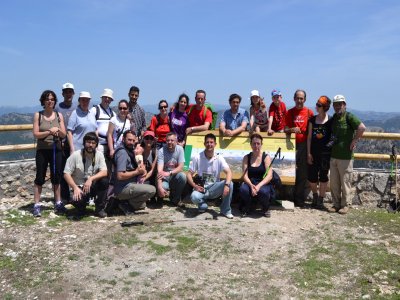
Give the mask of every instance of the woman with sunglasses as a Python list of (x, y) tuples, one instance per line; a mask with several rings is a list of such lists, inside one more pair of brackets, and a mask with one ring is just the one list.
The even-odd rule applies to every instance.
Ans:
[(66, 133), (63, 116), (54, 110), (57, 100), (56, 94), (50, 90), (45, 90), (40, 97), (40, 103), (44, 109), (34, 114), (33, 130), (33, 134), (37, 141), (35, 160), (36, 162), (36, 177), (34, 181), (34, 201), (33, 214), (36, 218), (41, 216), (40, 197), (42, 191), (42, 187), (44, 183), (48, 165), (50, 164), (50, 174), (51, 182), (53, 186), (55, 205), (54, 205), (56, 214), (65, 212), (65, 208), (61, 200), (60, 189), (60, 183), (62, 172), (62, 160), (61, 139), (66, 138)]
[(144, 179), (144, 183), (154, 185), (155, 187), (156, 162), (157, 164), (157, 152), (155, 140), (155, 136), (154, 132), (150, 131), (145, 131), (141, 142), (141, 146), (143, 149), (143, 160), (147, 173)]
[[(330, 107), (331, 101), (327, 96), (320, 96), (316, 104), (316, 115), (310, 118), (308, 126), (307, 146), (308, 180), (313, 194), (312, 207), (323, 210), (325, 208), (323, 203), (327, 188), (328, 180), (328, 175), (330, 164), (330, 160), (331, 148), (328, 146), (331, 138), (331, 126), (332, 118), (327, 113)], [(318, 193), (318, 183), (319, 185), (319, 196)]]
[(166, 134), (170, 132), (171, 130), (169, 122), (168, 111), (168, 104), (166, 100), (160, 100), (159, 105), (159, 107), (160, 113), (152, 117), (151, 122), (147, 130), (154, 131), (157, 142), (157, 149), (159, 149), (164, 145), (166, 144)]
[(130, 130), (131, 124), (130, 119), (127, 117), (129, 112), (128, 107), (128, 100), (123, 99), (118, 102), (118, 114), (110, 119), (107, 134), (107, 141), (110, 153), (110, 157), (113, 158), (116, 149), (121, 145), (124, 132)]
[(177, 102), (173, 106), (174, 109), (169, 113), (170, 124), (171, 130), (177, 134), (178, 145), (184, 146), (185, 144), (186, 130), (189, 125), (188, 122), (188, 116), (186, 110), (189, 104), (189, 96), (183, 93), (179, 97)]

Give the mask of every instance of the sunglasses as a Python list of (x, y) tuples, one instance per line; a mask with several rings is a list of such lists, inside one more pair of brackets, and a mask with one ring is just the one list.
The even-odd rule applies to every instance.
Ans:
[(167, 106), (159, 106), (159, 109), (167, 109), (169, 107)]
[(316, 103), (316, 105), (318, 108), (323, 107), (323, 105), (319, 103)]
[(126, 107), (118, 107), (119, 110), (128, 110), (128, 108)]

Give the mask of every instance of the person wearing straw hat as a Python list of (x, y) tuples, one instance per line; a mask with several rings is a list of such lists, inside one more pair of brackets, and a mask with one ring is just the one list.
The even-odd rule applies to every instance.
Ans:
[(353, 114), (346, 111), (346, 98), (342, 95), (336, 95), (333, 99), (333, 105), (335, 113), (332, 119), (332, 149), (330, 163), (330, 187), (332, 198), (333, 206), (327, 209), (330, 212), (337, 212), (341, 214), (346, 214), (348, 211), (351, 204), (350, 196), (351, 184), (351, 177), (353, 170), (353, 164), (354, 160), (353, 153), (359, 140), (362, 136), (366, 128), (364, 124)]

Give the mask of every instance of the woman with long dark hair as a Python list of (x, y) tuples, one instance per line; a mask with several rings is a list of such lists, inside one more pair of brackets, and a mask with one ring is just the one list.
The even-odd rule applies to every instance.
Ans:
[(177, 134), (178, 145), (185, 146), (186, 130), (189, 126), (188, 121), (188, 116), (186, 110), (189, 104), (189, 96), (183, 93), (179, 97), (177, 102), (173, 105), (174, 109), (169, 113), (169, 117), (171, 130)]
[(41, 217), (40, 196), (42, 191), (42, 187), (44, 183), (48, 165), (50, 164), (50, 170), (51, 182), (53, 186), (55, 205), (55, 213), (61, 213), (65, 212), (65, 207), (61, 200), (60, 191), (60, 182), (63, 171), (61, 168), (62, 164), (62, 151), (61, 140), (66, 137), (66, 133), (63, 116), (54, 110), (57, 100), (56, 94), (50, 90), (45, 90), (40, 97), (40, 102), (44, 110), (34, 113), (33, 130), (33, 135), (37, 140), (36, 154), (35, 158), (36, 164), (36, 177), (34, 181), (34, 202), (33, 215), (37, 217)]
[(148, 130), (153, 131), (157, 140), (157, 149), (159, 149), (164, 145), (166, 144), (166, 135), (171, 131), (168, 114), (168, 102), (165, 100), (161, 100), (160, 99), (158, 109), (159, 107), (160, 113), (158, 114), (153, 116), (150, 124)]

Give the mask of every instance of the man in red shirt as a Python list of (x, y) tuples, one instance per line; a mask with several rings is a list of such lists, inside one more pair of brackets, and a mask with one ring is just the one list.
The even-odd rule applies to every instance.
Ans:
[(296, 174), (294, 194), (294, 204), (299, 207), (304, 207), (304, 204), (306, 196), (307, 172), (307, 133), (308, 121), (313, 115), (313, 111), (304, 106), (306, 99), (306, 92), (303, 90), (296, 90), (294, 95), (295, 107), (294, 107), (287, 111), (284, 132), (289, 135), (293, 132), (296, 136)]
[[(206, 92), (203, 90), (197, 90), (195, 98), (196, 105), (190, 106), (187, 113), (188, 115), (189, 126), (186, 130), (186, 134), (190, 134), (194, 132), (199, 132), (208, 130), (212, 121), (212, 112), (204, 106), (206, 99)], [(203, 111), (206, 110), (206, 112)]]

